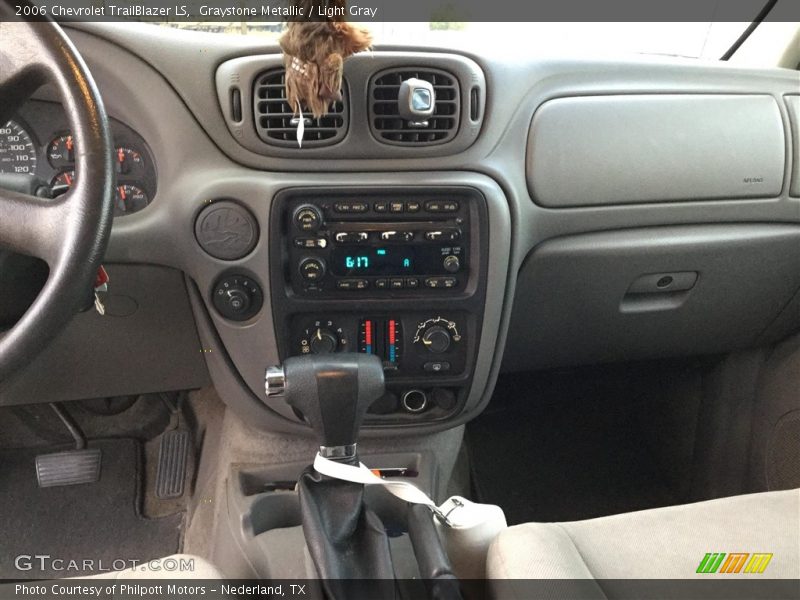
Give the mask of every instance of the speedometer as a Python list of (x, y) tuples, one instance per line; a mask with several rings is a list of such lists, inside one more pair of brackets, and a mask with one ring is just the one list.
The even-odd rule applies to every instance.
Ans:
[(36, 148), (29, 133), (15, 121), (10, 121), (0, 128), (0, 173), (36, 174), (37, 155)]

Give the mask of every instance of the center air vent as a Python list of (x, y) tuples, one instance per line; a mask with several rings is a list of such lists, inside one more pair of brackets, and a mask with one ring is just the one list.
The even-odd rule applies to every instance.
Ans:
[[(458, 131), (460, 112), (460, 97), (458, 81), (456, 77), (446, 72), (434, 69), (418, 69), (408, 68), (387, 70), (374, 76), (369, 85), (370, 111), (370, 125), (374, 136), (385, 143), (400, 145), (428, 145), (441, 144), (452, 140)], [(426, 121), (427, 125), (413, 124), (399, 116), (398, 99), (401, 83), (411, 78), (421, 79), (429, 82), (434, 86), (435, 96), (435, 112)]]
[[(285, 84), (285, 72), (283, 68), (267, 71), (257, 77), (254, 86), (254, 118), (257, 135), (266, 143), (277, 146), (297, 148), (297, 121), (293, 110), (286, 101)], [(313, 118), (304, 111), (305, 125), (303, 141), (303, 148), (328, 146), (338, 143), (346, 134), (348, 127), (348, 109), (347, 105), (348, 93), (346, 83), (343, 82), (342, 96), (343, 101), (333, 103), (328, 114), (318, 119)]]

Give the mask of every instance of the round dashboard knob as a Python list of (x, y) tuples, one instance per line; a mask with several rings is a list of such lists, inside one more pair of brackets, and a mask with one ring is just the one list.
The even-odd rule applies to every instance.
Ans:
[(316, 206), (309, 204), (305, 204), (298, 207), (295, 211), (293, 217), (296, 226), (303, 232), (316, 232), (321, 226), (323, 217), (320, 211)]
[(456, 273), (460, 268), (460, 261), (458, 257), (454, 255), (449, 255), (444, 258), (443, 262), (443, 266), (446, 271), (450, 273)]
[(313, 257), (308, 257), (301, 260), (299, 266), (299, 271), (302, 278), (308, 282), (315, 282), (322, 279), (326, 272), (325, 263), (322, 259)]
[(223, 317), (236, 321), (245, 321), (256, 315), (263, 305), (263, 293), (257, 282), (250, 277), (234, 273), (225, 275), (217, 281), (213, 289), (212, 298), (214, 306)]
[(228, 306), (232, 312), (237, 314), (246, 313), (250, 307), (251, 303), (251, 299), (247, 289), (239, 285), (234, 285), (227, 289), (226, 293), (227, 297), (226, 301)]
[(311, 338), (310, 343), (311, 352), (315, 354), (323, 354), (332, 353), (336, 351), (339, 342), (337, 337), (334, 333), (327, 329), (322, 328), (318, 328), (316, 332)]
[(426, 348), (431, 352), (436, 354), (445, 352), (449, 348), (451, 341), (450, 333), (444, 327), (438, 326), (431, 327), (423, 334), (422, 341)]

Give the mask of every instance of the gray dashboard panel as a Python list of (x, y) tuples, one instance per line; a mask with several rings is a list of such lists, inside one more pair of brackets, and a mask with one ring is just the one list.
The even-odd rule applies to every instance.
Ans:
[(662, 95), (618, 95), (560, 98), (544, 102), (535, 113), (529, 135), (527, 162), (529, 189), (535, 201), (545, 206), (556, 207), (699, 200), (704, 199), (775, 197), (780, 194), (783, 183), (785, 157), (783, 124), (776, 100), (768, 95)]
[(149, 265), (106, 264), (110, 279), (108, 293), (105, 297), (106, 315), (102, 317), (93, 309), (77, 315), (60, 335), (0, 392), (0, 405), (61, 401), (198, 388), (208, 385), (209, 380), (199, 338), (190, 310), (186, 287), (181, 273), (177, 270)]
[(786, 97), (786, 103), (789, 110), (794, 156), (793, 164), (791, 169), (792, 179), (790, 191), (791, 195), (796, 197), (800, 196), (800, 95), (791, 95)]
[[(800, 287), (800, 227), (789, 225), (709, 225), (636, 229), (569, 236), (544, 243), (529, 256), (519, 274), (504, 369), (520, 370), (623, 360), (719, 353), (751, 346), (785, 308)], [(656, 281), (687, 273), (694, 273), (697, 279), (660, 289), (642, 289), (637, 285), (643, 277), (652, 275)]]

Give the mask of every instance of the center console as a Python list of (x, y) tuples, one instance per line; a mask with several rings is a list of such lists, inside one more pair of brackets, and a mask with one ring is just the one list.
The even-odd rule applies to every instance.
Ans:
[(343, 352), (359, 352), (378, 356), (383, 364), (387, 393), (373, 404), (367, 417), (368, 424), (432, 421), (449, 418), (465, 405), (475, 366), (485, 302), (488, 261), (488, 217), (485, 197), (475, 188), (454, 186), (426, 188), (402, 187), (295, 188), (282, 191), (273, 200), (270, 218), (270, 280), (274, 323), (280, 357)]

